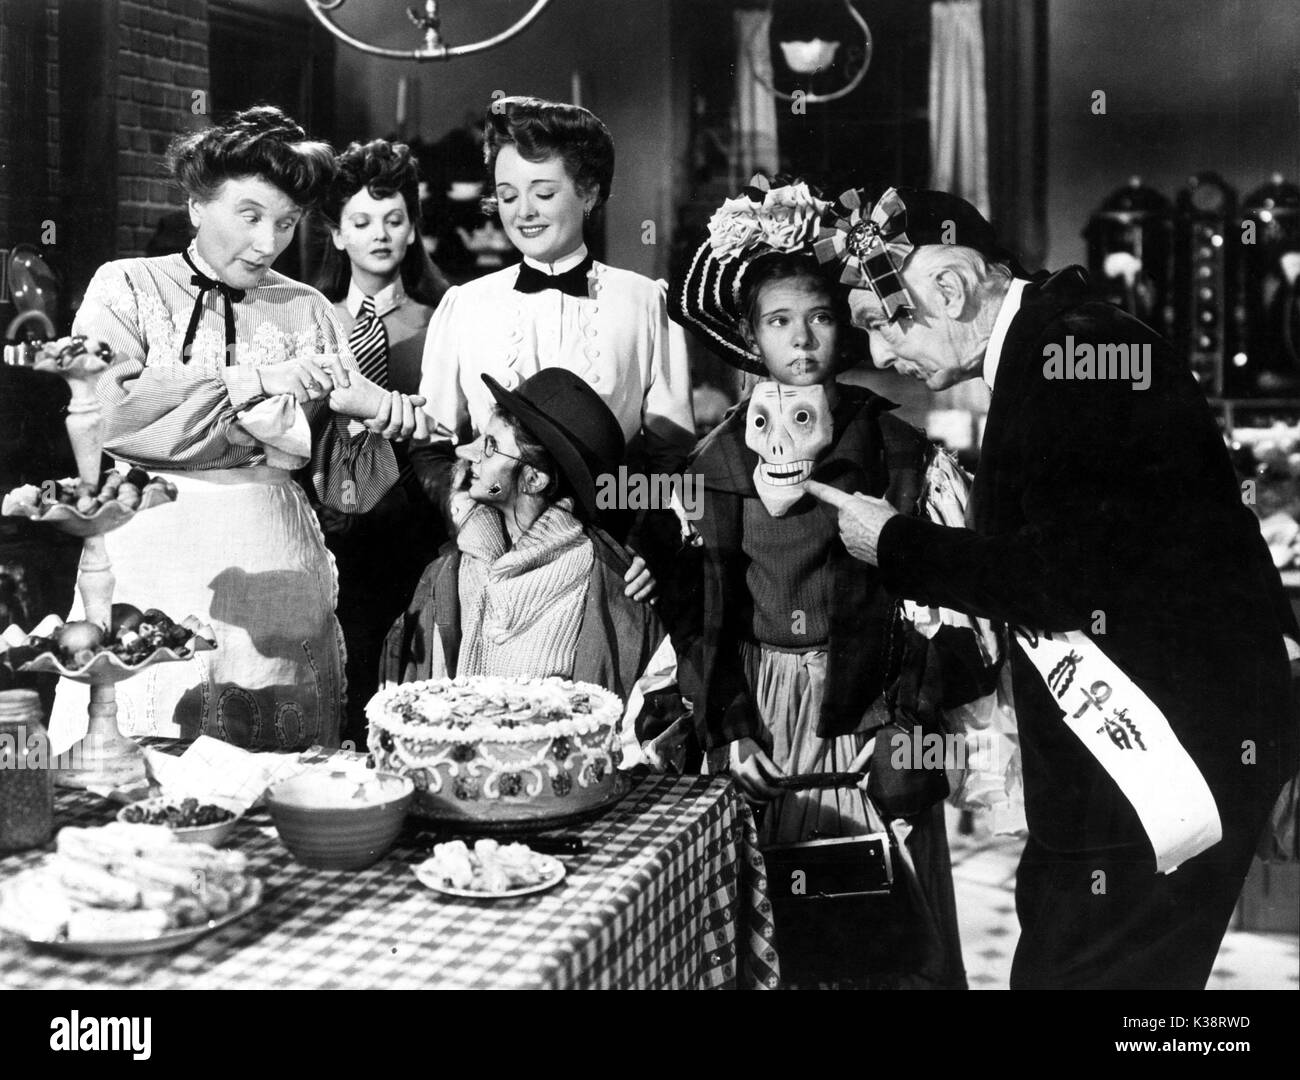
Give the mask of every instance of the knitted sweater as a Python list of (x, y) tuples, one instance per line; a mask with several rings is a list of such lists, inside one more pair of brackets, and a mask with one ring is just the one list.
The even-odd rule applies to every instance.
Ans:
[[(583, 529), (594, 556), (576, 643), (572, 679), (602, 686), (626, 700), (665, 635), (654, 607), (631, 600), (624, 593), (624, 576), (631, 561), (625, 550), (597, 528), (588, 525)], [(426, 569), (404, 614), (396, 620), (386, 639), (381, 667), (381, 683), (398, 683), (463, 674), (459, 664), (462, 648), (460, 566), (466, 556), (451, 542)]]
[(830, 632), (829, 595), (833, 577), (829, 565), (832, 546), (839, 539), (835, 520), (814, 506), (795, 509), (783, 517), (773, 517), (759, 499), (743, 499), (742, 551), (750, 559), (744, 575), (752, 611), (753, 641), (785, 651), (806, 651), (825, 648)]
[(510, 548), (499, 512), (489, 507), (477, 507), (462, 524), (456, 543), (463, 555), (458, 573), (463, 640), (459, 674), (522, 677), (545, 675), (572, 676), (577, 639), (593, 564), (593, 548), (576, 518), (560, 506), (550, 506)]

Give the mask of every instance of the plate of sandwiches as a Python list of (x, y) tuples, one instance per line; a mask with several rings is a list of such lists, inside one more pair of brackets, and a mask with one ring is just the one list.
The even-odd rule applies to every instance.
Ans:
[(68, 953), (107, 957), (159, 952), (181, 947), (248, 914), (261, 902), (262, 882), (248, 871), (246, 856), (204, 845), (183, 843), (165, 826), (114, 823), (98, 828), (64, 828), (58, 835), (55, 854), (0, 885), (0, 930), (36, 946)]

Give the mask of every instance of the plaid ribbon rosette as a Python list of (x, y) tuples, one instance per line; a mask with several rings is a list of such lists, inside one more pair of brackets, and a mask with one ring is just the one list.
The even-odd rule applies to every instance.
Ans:
[(873, 205), (864, 201), (860, 190), (852, 189), (839, 196), (836, 216), (830, 225), (823, 226), (814, 245), (814, 251), (821, 264), (837, 262), (841, 265), (840, 282), (854, 288), (869, 288), (880, 298), (888, 318), (892, 320), (900, 313), (910, 314), (914, 309), (914, 303), (901, 277), (902, 264), (915, 248), (905, 231), (907, 208), (897, 190), (891, 187)]

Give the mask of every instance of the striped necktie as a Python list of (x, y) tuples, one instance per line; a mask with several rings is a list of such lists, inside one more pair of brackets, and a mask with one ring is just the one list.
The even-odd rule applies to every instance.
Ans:
[(388, 342), (384, 324), (375, 314), (373, 297), (365, 297), (349, 337), (349, 346), (355, 358), (361, 374), (385, 390), (389, 389), (388, 370)]

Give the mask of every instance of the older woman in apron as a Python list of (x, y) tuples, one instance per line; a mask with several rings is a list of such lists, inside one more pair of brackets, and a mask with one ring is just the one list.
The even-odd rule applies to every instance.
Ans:
[[(167, 476), (179, 489), (176, 502), (146, 511), (106, 538), (119, 602), (160, 609), (175, 620), (193, 614), (214, 627), (218, 647), (188, 663), (158, 664), (117, 687), (118, 724), (125, 733), (194, 737), (205, 733), (249, 748), (337, 744), (345, 684), (341, 640), (334, 612), (337, 590), (334, 565), (306, 496), (292, 474), (297, 470), (323, 504), (355, 514), (371, 508), (398, 477), (392, 449), (384, 438), (424, 432), (410, 397), (384, 392), (359, 374), (336, 316), (320, 293), (269, 269), (332, 177), (332, 153), (275, 108), (259, 107), (177, 141), (169, 157), (172, 173), (186, 193), (197, 236), (184, 254), (112, 261), (95, 273), (73, 331), (107, 343), (117, 355), (97, 387), (103, 405), (105, 450), (120, 462)], [(51, 722), (56, 745), (78, 738), (86, 723), (85, 688), (63, 680)]]

